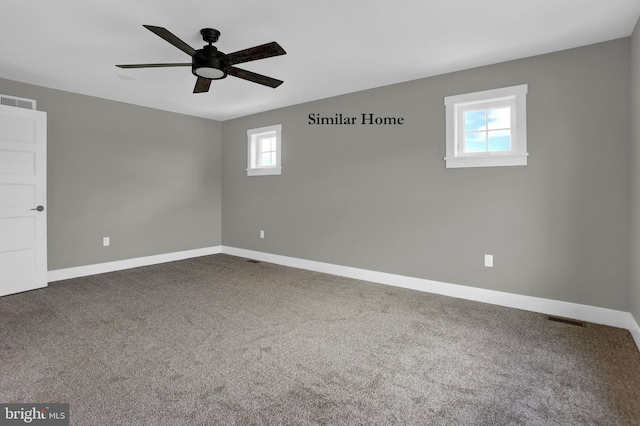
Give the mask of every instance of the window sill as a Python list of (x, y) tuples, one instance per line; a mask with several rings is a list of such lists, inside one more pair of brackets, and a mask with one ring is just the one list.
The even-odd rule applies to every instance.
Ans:
[(526, 166), (528, 154), (519, 154), (517, 155), (486, 155), (470, 157), (445, 157), (446, 164), (446, 168), (458, 168), (481, 167), (519, 166)]
[(281, 172), (282, 168), (280, 167), (271, 167), (267, 168), (257, 168), (247, 169), (247, 176), (255, 176), (276, 175), (281, 175)]

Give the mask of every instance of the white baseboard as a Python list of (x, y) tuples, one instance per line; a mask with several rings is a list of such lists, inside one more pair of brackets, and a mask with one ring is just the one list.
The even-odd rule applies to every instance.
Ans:
[(635, 342), (639, 349), (640, 349), (640, 326), (634, 317), (630, 314), (628, 315), (630, 315), (628, 328), (635, 341)]
[(217, 254), (221, 253), (221, 246), (209, 247), (163, 254), (123, 260), (83, 266), (48, 271), (48, 282), (52, 282), (110, 272), (174, 261), (203, 256)]
[(630, 330), (640, 351), (640, 329), (630, 313), (626, 312), (586, 305), (483, 289), (429, 280), (325, 263), (290, 257), (224, 246), (222, 246), (222, 253), (303, 269), (399, 287), (464, 299), (557, 316), (575, 319)]
[(496, 305), (580, 320), (629, 330), (640, 351), (640, 327), (631, 313), (592, 306), (490, 290), (374, 271), (314, 261), (225, 246), (216, 246), (204, 248), (97, 264), (49, 271), (47, 281), (51, 282), (168, 262), (221, 253), (287, 266), (377, 283)]

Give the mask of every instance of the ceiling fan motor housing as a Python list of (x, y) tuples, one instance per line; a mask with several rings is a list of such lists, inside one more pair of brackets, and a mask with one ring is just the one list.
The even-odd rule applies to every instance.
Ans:
[(207, 45), (202, 49), (197, 51), (198, 53), (192, 57), (192, 72), (195, 76), (215, 80), (222, 79), (227, 76), (225, 58), (227, 56), (220, 52), (212, 45)]

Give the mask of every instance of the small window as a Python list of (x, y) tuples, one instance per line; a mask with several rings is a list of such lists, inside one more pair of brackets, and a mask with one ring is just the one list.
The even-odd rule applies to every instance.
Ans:
[(247, 130), (248, 142), (248, 163), (247, 176), (272, 175), (281, 175), (281, 125), (275, 125), (256, 129)]
[(446, 109), (446, 158), (446, 168), (506, 166), (527, 165), (526, 130), (526, 96), (528, 89), (527, 85), (516, 86), (448, 97), (444, 98)]

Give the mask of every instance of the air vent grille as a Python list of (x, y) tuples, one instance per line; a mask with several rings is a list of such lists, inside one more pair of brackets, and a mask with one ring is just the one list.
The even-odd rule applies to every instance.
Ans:
[(562, 323), (581, 327), (586, 327), (586, 323), (581, 321), (564, 318), (552, 316), (547, 316), (548, 320)]
[(0, 105), (2, 105), (27, 109), (36, 110), (36, 101), (31, 99), (21, 98), (14, 97), (5, 95), (0, 95)]

